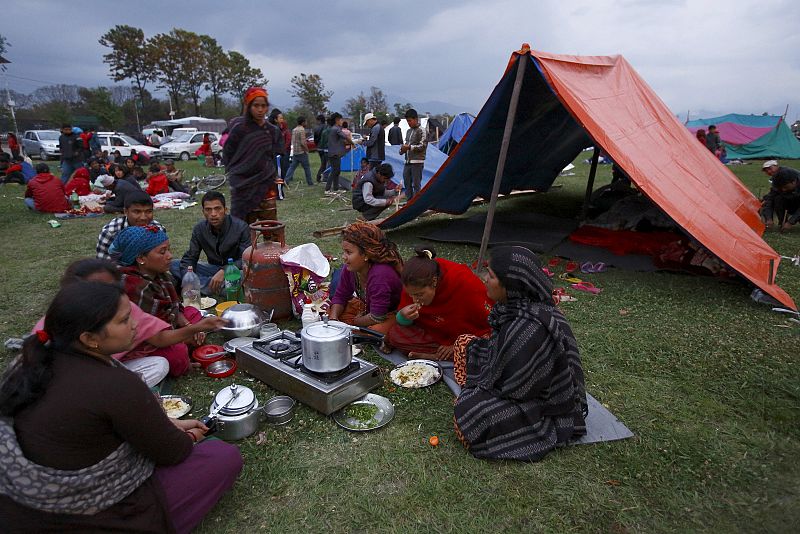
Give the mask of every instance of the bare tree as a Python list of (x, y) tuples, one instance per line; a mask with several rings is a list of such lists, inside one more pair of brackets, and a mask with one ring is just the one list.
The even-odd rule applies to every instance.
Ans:
[(297, 99), (300, 107), (312, 110), (314, 115), (327, 112), (327, 105), (334, 92), (326, 90), (321, 78), (318, 74), (308, 74), (302, 73), (298, 76), (294, 76), (291, 80), (291, 88), (288, 92)]
[(369, 111), (377, 115), (388, 115), (388, 106), (385, 95), (380, 88), (373, 86), (370, 89), (370, 94), (368, 98), (367, 105), (368, 111)]
[(345, 116), (357, 119), (367, 112), (368, 106), (368, 100), (362, 91), (361, 93), (355, 97), (347, 99), (342, 110)]

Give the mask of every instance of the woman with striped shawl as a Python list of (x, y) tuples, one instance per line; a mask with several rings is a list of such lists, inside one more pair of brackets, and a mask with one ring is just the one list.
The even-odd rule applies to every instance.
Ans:
[(492, 252), (487, 281), (487, 295), (496, 302), (488, 318), (492, 331), (489, 339), (462, 336), (456, 343), (454, 352), (456, 377), (464, 388), (455, 401), (454, 414), (457, 435), (475, 457), (537, 461), (554, 448), (584, 434), (587, 408), (584, 380), (577, 344), (567, 320), (555, 306), (552, 296), (552, 285), (541, 269), (536, 255), (524, 247), (496, 247)]
[(283, 141), (276, 127), (269, 123), (266, 118), (269, 107), (267, 91), (260, 87), (251, 87), (245, 93), (243, 99), (243, 115), (231, 121), (230, 132), (223, 149), (227, 172), (231, 188), (231, 215), (247, 222), (249, 213), (256, 210), (274, 183), (277, 175), (274, 160), (276, 154), (283, 153)]

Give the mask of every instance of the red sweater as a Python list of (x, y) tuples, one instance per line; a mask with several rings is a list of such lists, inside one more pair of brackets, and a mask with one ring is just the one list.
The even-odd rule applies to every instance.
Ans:
[(37, 211), (49, 213), (58, 213), (65, 212), (71, 209), (66, 197), (64, 186), (60, 179), (49, 173), (40, 173), (29, 181), (24, 197), (33, 198), (34, 202), (34, 206)]
[(73, 191), (77, 192), (79, 196), (84, 196), (91, 193), (90, 182), (90, 176), (89, 172), (84, 166), (76, 170), (72, 178), (67, 183), (65, 187), (65, 194), (70, 196)]
[(166, 175), (162, 173), (160, 173), (150, 177), (148, 180), (148, 186), (146, 191), (150, 196), (154, 196), (158, 194), (164, 193), (168, 193), (169, 191), (168, 181)]
[[(437, 258), (441, 273), (433, 301), (419, 310), (419, 317), (414, 321), (414, 325), (423, 329), (440, 345), (451, 345), (459, 335), (468, 334), (483, 336), (491, 332), (488, 322), (488, 316), (494, 303), (488, 298), (485, 285), (467, 266), (444, 259)], [(404, 289), (401, 294), (399, 309), (413, 303), (413, 300)]]

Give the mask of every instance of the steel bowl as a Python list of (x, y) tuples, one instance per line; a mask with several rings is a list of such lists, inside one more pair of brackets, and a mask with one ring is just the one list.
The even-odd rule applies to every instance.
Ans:
[(230, 307), (223, 312), (221, 317), (226, 320), (228, 325), (219, 329), (227, 339), (231, 339), (239, 337), (253, 337), (258, 338), (260, 334), (260, 328), (263, 323), (267, 322), (267, 317), (259, 307), (252, 304), (237, 304)]
[(267, 401), (263, 409), (267, 422), (273, 425), (282, 425), (288, 423), (293, 418), (296, 408), (296, 401), (290, 397), (286, 396), (275, 396)]

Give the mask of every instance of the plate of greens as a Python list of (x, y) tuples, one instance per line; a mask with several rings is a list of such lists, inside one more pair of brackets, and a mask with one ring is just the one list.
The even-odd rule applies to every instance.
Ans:
[(384, 426), (390, 422), (394, 416), (395, 410), (393, 405), (387, 398), (374, 394), (370, 393), (346, 406), (333, 414), (334, 421), (341, 427), (354, 432), (359, 432), (375, 430)]

